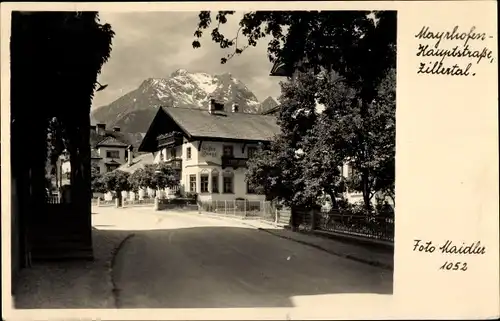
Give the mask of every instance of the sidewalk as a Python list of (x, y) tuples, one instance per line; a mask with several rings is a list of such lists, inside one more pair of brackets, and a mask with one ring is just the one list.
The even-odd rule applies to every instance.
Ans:
[(235, 220), (241, 223), (258, 229), (282, 238), (287, 239), (322, 250), (331, 254), (389, 270), (393, 270), (394, 264), (393, 251), (381, 249), (377, 249), (372, 247), (345, 241), (334, 240), (325, 236), (318, 236), (310, 233), (296, 232), (277, 226), (272, 223), (254, 219), (240, 219), (232, 217), (227, 217), (220, 215), (215, 215), (207, 213), (203, 213), (199, 215), (221, 219)]
[(131, 233), (123, 231), (99, 230), (93, 229), (94, 261), (52, 262), (35, 264), (31, 267), (21, 271), (13, 300), (16, 309), (56, 309), (60, 308), (71, 309), (115, 309), (113, 290), (113, 285), (110, 272), (113, 257), (116, 250)]

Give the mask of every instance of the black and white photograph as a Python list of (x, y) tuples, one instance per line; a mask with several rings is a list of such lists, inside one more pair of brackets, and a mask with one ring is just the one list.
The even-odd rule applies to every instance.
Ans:
[[(327, 304), (329, 297), (347, 294), (393, 296), (395, 225), (396, 92), (397, 10), (300, 11), (12, 11), (10, 40), (11, 292), (15, 309), (145, 309), (312, 308)], [(332, 319), (339, 307), (332, 304)]]

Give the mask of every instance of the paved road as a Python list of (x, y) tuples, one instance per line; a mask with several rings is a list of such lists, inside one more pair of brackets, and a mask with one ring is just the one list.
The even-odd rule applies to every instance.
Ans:
[(314, 297), (300, 301), (305, 296), (312, 296), (354, 293), (392, 294), (392, 272), (335, 256), (305, 245), (277, 237), (239, 223), (178, 213), (154, 212), (150, 209), (130, 209), (126, 210), (108, 210), (108, 215), (95, 214), (94, 226), (101, 228), (136, 230), (135, 235), (127, 241), (116, 257), (113, 275), (116, 284), (119, 308), (228, 308), (291, 307), (314, 302)]

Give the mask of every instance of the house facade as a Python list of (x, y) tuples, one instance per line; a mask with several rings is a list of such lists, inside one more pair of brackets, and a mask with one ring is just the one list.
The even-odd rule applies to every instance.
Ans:
[(182, 193), (197, 193), (199, 201), (228, 200), (242, 199), (249, 200), (264, 200), (266, 196), (257, 194), (248, 186), (245, 176), (247, 160), (256, 152), (260, 144), (267, 144), (279, 131), (275, 117), (263, 115), (240, 113), (235, 105), (232, 112), (226, 112), (213, 100), (208, 109), (192, 109), (167, 107), (159, 109), (139, 149), (140, 152), (149, 152), (153, 154), (155, 164), (162, 162), (170, 165), (177, 170), (180, 181), (180, 188)]
[(95, 148), (93, 149), (91, 161), (92, 161), (92, 164), (99, 168), (99, 173), (105, 173), (110, 172), (116, 169), (121, 165), (127, 163), (127, 159), (131, 156), (131, 146), (111, 136), (108, 136), (96, 144)]
[[(114, 170), (123, 164), (127, 163), (129, 158), (133, 157), (133, 147), (125, 141), (117, 138), (105, 130), (105, 124), (99, 124), (91, 126), (91, 136), (96, 142), (91, 147), (91, 165), (99, 169), (99, 173), (103, 174)], [(63, 154), (58, 161), (57, 166), (57, 178), (61, 186), (69, 183), (69, 175), (71, 168), (68, 154)], [(120, 129), (119, 127), (114, 127), (112, 132), (119, 133)]]

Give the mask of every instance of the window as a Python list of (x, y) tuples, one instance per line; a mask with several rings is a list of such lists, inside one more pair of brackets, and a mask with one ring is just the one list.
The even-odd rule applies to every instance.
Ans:
[(108, 165), (110, 164), (106, 165), (107, 172), (111, 172), (119, 167), (118, 165)]
[(191, 159), (191, 147), (187, 147), (186, 152), (186, 157), (187, 159)]
[(226, 193), (230, 194), (234, 193), (233, 185), (234, 181), (234, 178), (232, 173), (224, 173), (223, 180), (223, 193)]
[(212, 193), (219, 193), (219, 173), (215, 170), (213, 171), (212, 172)]
[(115, 150), (110, 150), (106, 151), (106, 156), (107, 158), (111, 158), (116, 159), (120, 157), (119, 155), (119, 151)]
[(255, 147), (248, 147), (248, 158), (252, 158), (255, 154), (257, 152), (257, 148)]
[(189, 180), (190, 192), (191, 192), (195, 193), (196, 191), (196, 175), (191, 175), (189, 176)]
[(233, 155), (233, 146), (229, 145), (225, 145), (224, 147), (223, 145), (223, 156), (233, 157), (234, 153)]
[(209, 191), (208, 187), (209, 179), (209, 175), (207, 174), (201, 174), (200, 179), (201, 194), (202, 193), (208, 193)]
[(176, 156), (176, 149), (174, 148), (172, 148), (170, 152), (171, 158), (175, 158)]

